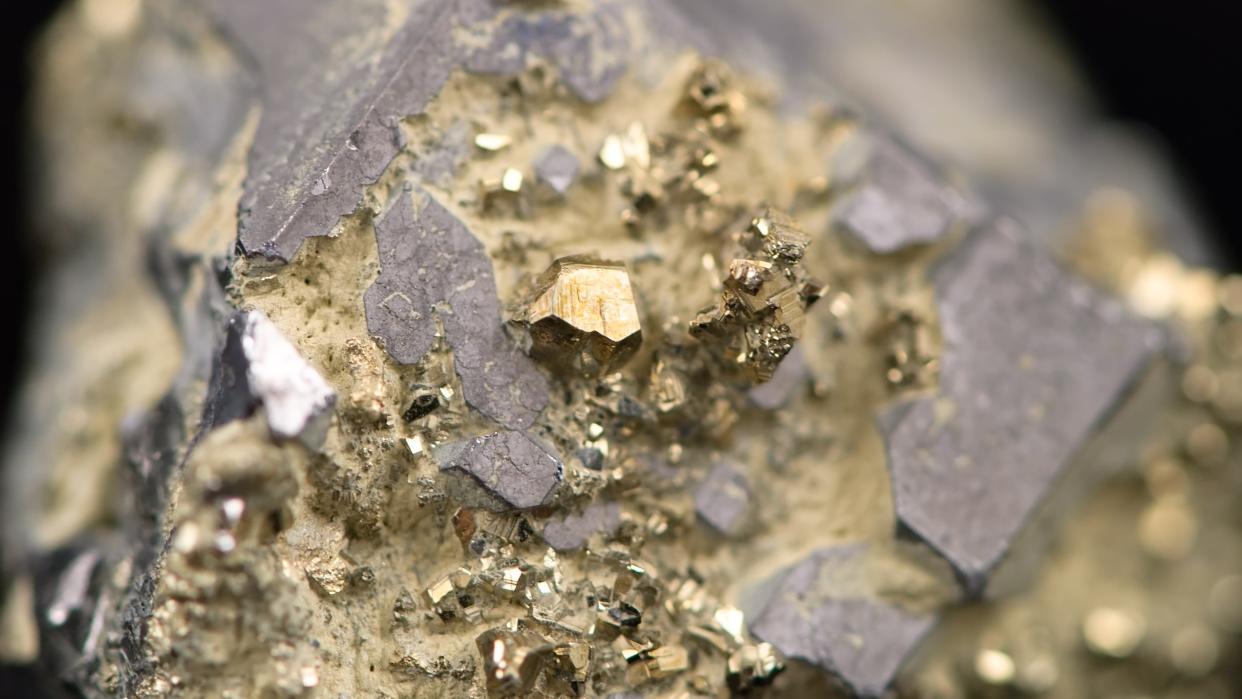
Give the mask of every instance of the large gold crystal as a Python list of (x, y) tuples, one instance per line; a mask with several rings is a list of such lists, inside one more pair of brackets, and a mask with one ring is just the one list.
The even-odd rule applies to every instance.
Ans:
[(637, 307), (628, 272), (623, 264), (575, 256), (557, 259), (539, 278), (525, 310), (524, 322), (530, 333), (532, 354), (554, 362), (569, 360), (578, 368), (613, 370), (625, 363), (640, 346), (642, 337)]

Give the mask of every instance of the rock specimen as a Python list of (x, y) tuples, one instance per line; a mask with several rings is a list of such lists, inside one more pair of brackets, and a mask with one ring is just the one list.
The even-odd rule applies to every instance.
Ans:
[[(51, 271), (32, 347), (39, 349), (6, 452), (0, 662), (18, 658), (73, 696), (825, 696), (832, 682), (855, 694), (974, 692), (978, 681), (1038, 693), (1061, 681), (1084, 697), (1078, 638), (1048, 642), (1063, 671), (1006, 647), (943, 652), (1009, 623), (1010, 615), (961, 606), (996, 583), (1027, 538), (1059, 532), (1062, 496), (1134, 455), (1116, 446), (1152, 434), (1146, 489), (1165, 498), (1138, 519), (1143, 549), (1116, 565), (1074, 558), (1082, 589), (1102, 589), (1105, 568), (1194, 555), (1195, 517), (1186, 460), (1223, 465), (1235, 454), (1242, 287), (1139, 248), (1083, 267), (1134, 302), (1130, 309), (1080, 281), (1028, 235), (984, 214), (983, 194), (1022, 190), (975, 159), (982, 183), (933, 163), (821, 82), (829, 20), (799, 21), (801, 3), (438, 0), (91, 2), (64, 13), (46, 39), (36, 123)], [(1182, 403), (1142, 377), (1167, 353), (1170, 336), (1134, 313), (1190, 319)], [(1154, 665), (1213, 682), (1215, 630), (1168, 630), (1174, 654)], [(1193, 567), (1224, 576), (1211, 613), (1228, 621), (1229, 555)], [(1087, 647), (1107, 652), (1109, 622), (1138, 616), (1094, 614)], [(934, 673), (906, 662), (922, 639), (943, 628), (947, 641), (927, 646)], [(1054, 587), (1039, 594), (996, 604), (1074, 601)], [(1227, 513), (1229, 487), (1193, 488)]]

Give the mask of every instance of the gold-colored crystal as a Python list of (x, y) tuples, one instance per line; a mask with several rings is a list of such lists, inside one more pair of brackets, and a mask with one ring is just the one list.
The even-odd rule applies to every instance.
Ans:
[(633, 356), (641, 344), (642, 336), (637, 305), (628, 272), (623, 264), (593, 260), (585, 257), (567, 257), (556, 260), (546, 272), (540, 276), (519, 320), (529, 330), (532, 354), (557, 362), (571, 360), (577, 367), (603, 372), (615, 370)]
[(714, 345), (724, 357), (744, 370), (754, 382), (769, 380), (776, 368), (804, 331), (806, 309), (822, 294), (822, 287), (806, 277), (800, 263), (810, 239), (788, 216), (769, 208), (753, 218), (749, 228), (739, 236), (743, 255), (732, 259), (727, 268), (721, 296), (716, 305), (700, 312), (690, 324), (691, 334)]
[(503, 627), (485, 631), (475, 641), (483, 660), (484, 673), (489, 696), (509, 696), (530, 691), (544, 668), (545, 661), (552, 648), (544, 639), (528, 630), (518, 630)]

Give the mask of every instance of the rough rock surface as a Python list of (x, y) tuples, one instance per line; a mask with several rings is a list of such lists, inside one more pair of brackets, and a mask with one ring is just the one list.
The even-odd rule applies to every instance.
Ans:
[[(3, 572), (34, 601), (5, 602), (35, 630), (39, 671), (81, 696), (480, 696), (510, 680), (545, 695), (635, 696), (767, 687), (777, 696), (822, 696), (825, 675), (866, 696), (889, 688), (920, 639), (954, 611), (960, 592), (936, 558), (893, 547), (894, 523), (946, 559), (970, 592), (977, 592), (1159, 348), (1159, 336), (1009, 231), (977, 222), (974, 199), (940, 167), (892, 143), (822, 82), (821, 22), (797, 22), (803, 3), (384, 1), (325, 3), (188, 0), (100, 16), (101, 3), (63, 14), (46, 41), (38, 124), (53, 266), (36, 334), (37, 361), (6, 451)], [(805, 300), (823, 298), (797, 322), (806, 332), (761, 386), (737, 383), (721, 363), (737, 359), (686, 333), (688, 319), (715, 298), (751, 212), (778, 205), (795, 212), (807, 235)], [(541, 369), (504, 329), (524, 286), (553, 261), (582, 253), (626, 264), (642, 343), (625, 369), (588, 379)], [(1206, 461), (1237, 444), (1210, 421), (1192, 438), (1161, 436)], [(742, 329), (758, 344), (792, 342), (780, 323)], [(502, 171), (511, 208), (486, 206), (490, 183)], [(850, 168), (848, 143), (871, 143), (870, 159)], [(504, 135), (502, 149), (477, 146), (483, 132)], [(1241, 315), (1215, 300), (1203, 318)], [(1011, 193), (1029, 181), (1013, 175), (999, 189)], [(775, 67), (776, 84), (749, 75)], [(537, 197), (531, 179), (558, 195)]]

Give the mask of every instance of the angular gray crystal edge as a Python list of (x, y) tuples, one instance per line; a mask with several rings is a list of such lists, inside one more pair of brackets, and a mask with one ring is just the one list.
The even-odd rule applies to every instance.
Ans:
[(544, 526), (542, 533), (544, 540), (557, 551), (570, 551), (582, 548), (596, 532), (607, 533), (614, 531), (620, 522), (620, 505), (615, 502), (591, 502), (579, 513), (572, 513), (548, 521)]
[(453, 495), (466, 505), (497, 511), (532, 508), (545, 504), (563, 475), (563, 463), (551, 447), (521, 432), (503, 431), (445, 445), (436, 450), (435, 455), (440, 471), (471, 479), (466, 483), (458, 482)]
[(982, 594), (988, 579), (1026, 523), (1060, 484), (1072, 461), (1130, 393), (1160, 352), (1164, 338), (1158, 327), (1137, 318), (1054, 263), (1002, 222), (975, 232), (933, 272), (944, 345), (938, 393), (895, 408), (878, 421), (885, 440), (899, 530), (928, 544), (951, 564), (969, 596)]
[(862, 567), (868, 548), (860, 543), (818, 549), (796, 564), (769, 579), (744, 602), (751, 632), (761, 640), (771, 643), (784, 655), (814, 665), (831, 673), (853, 694), (860, 697), (878, 697), (890, 686), (902, 664), (934, 624), (936, 616), (907, 610), (883, 600), (865, 585)]
[(382, 339), (389, 354), (403, 365), (419, 362), (429, 350), (436, 333), (436, 316), (439, 312), (467, 403), (510, 430), (530, 427), (547, 402), (547, 381), (530, 358), (521, 352), (504, 332), (491, 262), (482, 245), (456, 217), (426, 193), (399, 196), (385, 216), (375, 226), (381, 272), (363, 298), (369, 332)]
[(884, 254), (896, 252), (911, 245), (931, 243), (945, 235), (957, 221), (967, 215), (966, 199), (946, 183), (942, 175), (912, 151), (889, 137), (875, 134), (869, 136), (870, 154), (856, 189), (849, 194), (836, 216), (845, 230), (874, 253)]
[(726, 463), (719, 463), (713, 466), (694, 493), (695, 510), (698, 517), (715, 531), (726, 536), (737, 534), (744, 524), (751, 506), (751, 494), (749, 485), (744, 475), (731, 465)]

